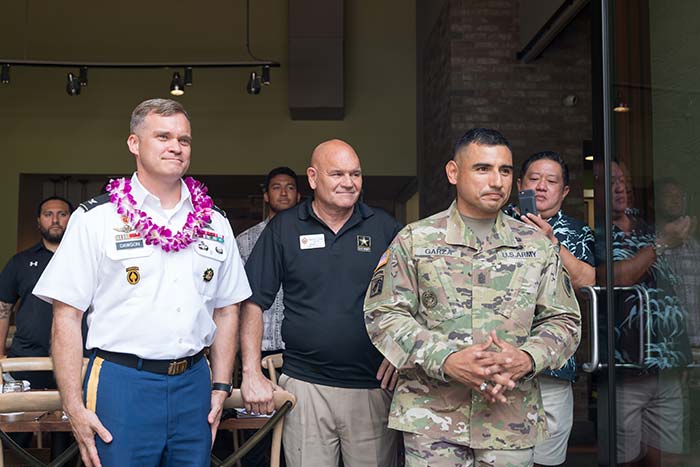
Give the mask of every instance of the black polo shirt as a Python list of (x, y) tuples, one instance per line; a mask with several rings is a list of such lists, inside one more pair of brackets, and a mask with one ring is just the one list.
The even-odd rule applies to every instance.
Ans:
[(364, 325), (363, 307), (364, 297), (374, 269), (401, 226), (396, 220), (383, 211), (370, 208), (363, 203), (356, 203), (352, 216), (336, 234), (313, 213), (310, 199), (295, 207), (279, 213), (270, 221), (257, 242), (245, 266), (252, 291), (251, 300), (264, 310), (270, 308), (281, 284), (284, 291), (284, 319), (282, 325), (282, 337), (285, 343), (283, 372), (294, 378), (313, 383), (337, 387), (354, 388), (375, 388), (380, 386), (375, 376), (383, 357), (371, 343)]
[(32, 290), (52, 257), (53, 253), (44, 247), (44, 243), (40, 242), (30, 248), (18, 253), (11, 258), (0, 275), (0, 301), (13, 304), (20, 298), (20, 305), (16, 315), (16, 332), (8, 356), (14, 357), (49, 356), (50, 338), (52, 320), (52, 306), (32, 294)]

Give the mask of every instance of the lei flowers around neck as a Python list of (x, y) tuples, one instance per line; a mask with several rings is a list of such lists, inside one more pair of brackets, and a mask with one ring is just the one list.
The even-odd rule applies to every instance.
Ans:
[(213, 201), (207, 194), (207, 188), (201, 183), (188, 176), (184, 181), (190, 193), (194, 212), (189, 212), (186, 221), (181, 230), (174, 234), (166, 227), (157, 225), (145, 212), (137, 208), (135, 200), (131, 194), (131, 182), (129, 178), (111, 179), (106, 188), (110, 195), (110, 201), (116, 205), (117, 211), (131, 227), (142, 235), (147, 245), (160, 245), (164, 252), (178, 251), (186, 248), (196, 240), (197, 236), (202, 234), (204, 225), (211, 221)]

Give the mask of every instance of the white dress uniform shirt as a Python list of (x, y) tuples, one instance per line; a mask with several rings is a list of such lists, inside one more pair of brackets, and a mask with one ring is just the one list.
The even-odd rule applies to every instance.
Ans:
[[(71, 218), (62, 242), (33, 291), (34, 295), (49, 302), (58, 300), (80, 310), (88, 310), (88, 327), (87, 348), (133, 354), (146, 359), (177, 359), (195, 354), (213, 342), (216, 329), (212, 316), (214, 309), (238, 303), (249, 297), (251, 292), (229, 221), (218, 212), (213, 211), (210, 225), (205, 228), (207, 233), (183, 250), (176, 252), (164, 252), (159, 245), (149, 245), (123, 221), (114, 204), (108, 201), (86, 211), (79, 209)], [(131, 193), (136, 202), (136, 207), (146, 212), (156, 224), (168, 227), (174, 234), (181, 229), (193, 208), (189, 191), (181, 181), (181, 199), (174, 209), (163, 210), (159, 199), (144, 189), (135, 173), (131, 179)], [(88, 206), (97, 202), (93, 199), (84, 204)]]

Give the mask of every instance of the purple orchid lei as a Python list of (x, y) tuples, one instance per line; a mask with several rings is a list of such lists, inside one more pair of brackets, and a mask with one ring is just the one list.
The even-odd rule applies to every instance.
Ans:
[(207, 194), (207, 188), (201, 183), (188, 176), (184, 181), (190, 193), (194, 211), (188, 213), (186, 221), (181, 230), (174, 234), (166, 227), (157, 225), (146, 213), (136, 207), (136, 203), (131, 193), (131, 181), (127, 178), (111, 179), (106, 189), (110, 194), (110, 201), (116, 205), (117, 211), (125, 222), (142, 235), (147, 245), (160, 245), (164, 252), (178, 251), (186, 248), (195, 241), (197, 237), (202, 235), (204, 226), (211, 221), (213, 201)]

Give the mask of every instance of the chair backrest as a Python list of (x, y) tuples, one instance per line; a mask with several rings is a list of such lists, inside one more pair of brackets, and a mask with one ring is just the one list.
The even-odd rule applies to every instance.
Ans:
[[(0, 413), (34, 411), (50, 411), (61, 410), (62, 406), (59, 393), (55, 391), (28, 392), (6, 393), (0, 395)], [(20, 358), (8, 358), (0, 359), (0, 378), (7, 372), (18, 371), (53, 371), (53, 365), (51, 359), (47, 357), (22, 357)]]
[(267, 369), (270, 376), (270, 380), (275, 384), (277, 384), (277, 369), (281, 368), (283, 364), (283, 353), (277, 353), (264, 357), (261, 362), (261, 366), (265, 369)]
[[(0, 376), (6, 372), (23, 371), (53, 371), (53, 360), (49, 357), (13, 357), (0, 359)], [(82, 369), (81, 378), (84, 379), (86, 372), (89, 360), (84, 357)]]
[[(17, 420), (18, 424), (37, 423), (39, 419), (49, 412), (61, 411), (63, 407), (58, 390), (38, 390), (40, 391), (0, 393), (0, 413), (8, 414), (14, 412), (39, 412), (43, 414), (33, 420)], [(22, 459), (26, 461), (26, 465), (42, 466), (46, 465), (55, 466), (64, 465), (80, 451), (75, 442), (49, 464), (45, 464), (11, 439), (4, 431), (0, 431), (0, 466), (4, 465), (3, 448), (9, 447)], [(5, 372), (26, 371), (53, 371), (53, 363), (50, 357), (19, 357), (0, 359), (0, 378)], [(82, 369), (82, 379), (86, 374), (88, 360), (84, 358)], [(60, 423), (66, 428), (70, 429), (68, 422), (61, 419)], [(29, 427), (38, 431), (46, 431), (38, 426)], [(26, 427), (17, 429), (16, 431), (27, 431)], [(49, 431), (53, 431), (58, 427), (54, 425)], [(15, 431), (10, 428), (6, 428), (10, 431)]]
[[(276, 413), (259, 429), (264, 431), (272, 429), (272, 439), (271, 448), (270, 467), (279, 467), (281, 456), (281, 447), (284, 418), (287, 412), (293, 408), (296, 403), (296, 399), (294, 395), (285, 391), (277, 390), (273, 393)], [(262, 433), (252, 436), (240, 449), (240, 451), (235, 453), (226, 460), (227, 465), (231, 465), (241, 459), (244, 454), (255, 444), (260, 440)], [(224, 409), (244, 408), (245, 404), (242, 398), (240, 389), (234, 389), (230, 397), (224, 401)], [(231, 423), (235, 423), (235, 419), (230, 419), (224, 422), (219, 426), (225, 429), (236, 429)]]

